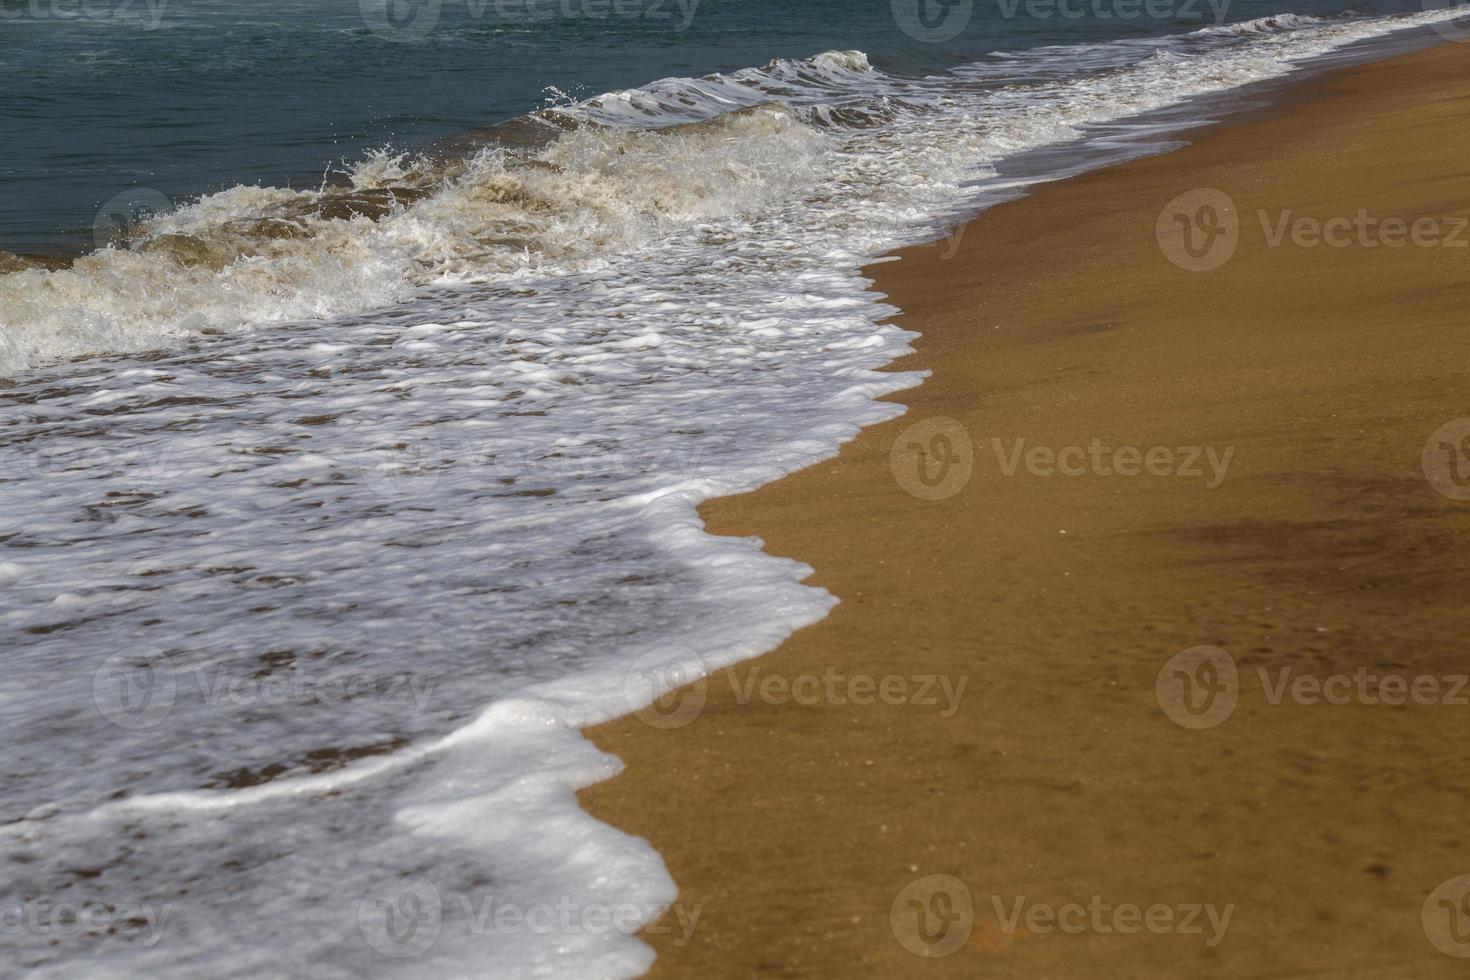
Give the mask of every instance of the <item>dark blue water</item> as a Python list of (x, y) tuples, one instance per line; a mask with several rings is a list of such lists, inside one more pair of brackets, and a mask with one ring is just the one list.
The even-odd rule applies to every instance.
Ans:
[[(241, 182), (316, 187), (334, 165), (381, 146), (415, 148), (450, 134), (497, 124), (563, 95), (584, 97), (669, 76), (694, 76), (835, 49), (857, 48), (890, 71), (929, 72), (997, 50), (1174, 32), (1283, 11), (1319, 14), (1349, 9), (1343, 0), (1071, 0), (963, 0), (508, 0), (286, 0), (284, 0), (0, 0), (0, 133), (0, 249), (22, 252), (69, 251), (92, 246), (98, 209), (117, 195), (150, 187), (177, 201)], [(1403, 1), (1374, 7), (1380, 13), (1417, 8)]]

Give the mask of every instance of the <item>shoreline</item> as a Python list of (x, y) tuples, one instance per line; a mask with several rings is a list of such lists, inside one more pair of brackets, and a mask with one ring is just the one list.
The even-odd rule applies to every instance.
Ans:
[[(872, 268), (875, 286), (922, 337), (893, 370), (933, 369), (924, 385), (889, 397), (909, 412), (865, 430), (837, 456), (756, 491), (702, 507), (710, 534), (760, 536), (771, 553), (804, 561), (842, 604), (772, 653), (717, 674), (665, 708), (698, 707), (684, 723), (659, 729), (632, 716), (587, 731), (628, 768), (579, 794), (593, 816), (652, 841), (681, 890), (679, 906), (702, 910), (693, 938), (650, 929), (657, 975), (974, 974), (993, 976), (1274, 975), (1447, 976), (1459, 966), (1428, 939), (1420, 910), (1440, 883), (1470, 869), (1465, 836), (1454, 822), (1467, 773), (1452, 751), (1457, 717), (1445, 687), (1465, 666), (1455, 647), (1470, 619), (1457, 605), (1470, 505), (1437, 492), (1420, 467), (1426, 439), (1463, 411), (1464, 374), (1450, 366), (1464, 258), (1447, 239), (1464, 210), (1452, 135), (1468, 127), (1462, 46), (1445, 45), (1309, 76), (1265, 107), (1187, 134), (1188, 146), (1030, 189), (935, 244), (905, 250)], [(1194, 907), (1217, 943), (1180, 931), (1134, 935), (1020, 927), (1010, 910), (1088, 908), (1094, 899), (1112, 908)], [(1363, 674), (1445, 680), (1436, 703), (1324, 702), (1321, 682)], [(1198, 728), (1164, 694), (1170, 663), (1201, 681), (1237, 671), (1232, 712)], [(1435, 219), (1442, 246), (1371, 247), (1352, 226), (1360, 210), (1383, 219)], [(1185, 248), (1167, 237), (1176, 214), (1208, 237), (1234, 208), (1239, 240), (1217, 267), (1212, 237)], [(937, 946), (906, 932), (905, 905), (954, 912), (967, 889), (972, 913), (936, 926)], [(1305, 244), (1300, 218), (1331, 237), (1346, 218), (1355, 245)], [(1319, 680), (1315, 703), (1289, 685), (1302, 676)]]

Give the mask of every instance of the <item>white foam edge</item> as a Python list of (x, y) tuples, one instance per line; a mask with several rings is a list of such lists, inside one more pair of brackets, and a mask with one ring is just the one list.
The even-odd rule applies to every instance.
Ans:
[[(579, 807), (576, 792), (622, 772), (622, 761), (594, 746), (580, 730), (636, 713), (680, 685), (769, 652), (800, 628), (822, 621), (839, 600), (826, 590), (802, 583), (814, 571), (804, 563), (767, 554), (759, 537), (720, 537), (707, 533), (696, 508), (709, 499), (745, 493), (835, 455), (865, 427), (905, 414), (905, 405), (877, 398), (921, 384), (930, 371), (855, 371), (854, 383), (828, 401), (827, 422), (812, 427), (800, 442), (782, 447), (779, 457), (750, 464), (720, 481), (691, 480), (665, 490), (625, 498), (620, 505), (645, 512), (659, 550), (678, 558), (700, 578), (699, 594), (720, 597), (720, 617), (696, 624), (682, 641), (638, 651), (578, 675), (538, 684), (485, 707), (474, 720), (432, 742), (361, 761), (331, 773), (283, 779), (243, 789), (175, 791), (113, 801), (77, 817), (102, 822), (150, 813), (222, 812), (286, 798), (307, 799), (428, 764), (430, 779), (411, 778), (412, 792), (399, 792), (394, 821), (408, 834), (450, 840), (484, 855), (486, 866), (535, 866), (537, 895), (517, 899), (639, 909), (635, 929), (556, 937), (558, 966), (576, 966), (580, 977), (632, 978), (647, 972), (655, 954), (636, 934), (672, 908), (679, 889), (650, 843), (600, 821)], [(405, 964), (384, 963), (385, 976), (479, 976), (476, 964), (453, 954), (453, 936), (438, 948)], [(887, 364), (910, 352), (913, 333), (881, 322), (897, 311), (872, 292), (875, 302), (864, 312), (873, 321)], [(632, 683), (637, 678), (677, 678), (680, 683)], [(857, 285), (866, 290), (872, 283), (855, 274)]]

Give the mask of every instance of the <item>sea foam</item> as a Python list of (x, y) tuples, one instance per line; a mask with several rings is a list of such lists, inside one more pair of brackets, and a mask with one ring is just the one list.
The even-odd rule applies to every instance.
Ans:
[[(809, 568), (763, 554), (758, 541), (707, 536), (694, 510), (702, 500), (751, 488), (828, 456), (862, 427), (902, 411), (876, 398), (922, 379), (882, 370), (911, 340), (858, 271), (877, 254), (928, 237), (996, 187), (1053, 175), (997, 176), (1005, 160), (1186, 99), (1286, 73), (1305, 59), (1436, 16), (1303, 22), (1004, 55), (923, 80), (889, 76), (852, 51), (699, 79), (670, 79), (546, 112), (544, 141), (451, 159), (373, 157), (343, 187), (309, 191), (236, 187), (162, 216), (69, 270), (0, 276), (0, 336), (16, 374), (0, 439), (6, 510), (0, 557), (13, 655), (0, 684), (7, 752), (0, 819), (13, 895), (151, 909), (163, 928), (7, 934), (2, 968), (33, 975), (636, 976), (652, 956), (633, 932), (676, 899), (676, 887), (648, 844), (597, 822), (576, 808), (574, 790), (617, 770), (576, 728), (637, 710), (674, 684), (762, 652), (826, 613), (835, 598), (803, 583)], [(152, 354), (56, 364), (70, 354), (154, 350)], [(524, 917), (545, 908), (557, 927), (538, 931)]]

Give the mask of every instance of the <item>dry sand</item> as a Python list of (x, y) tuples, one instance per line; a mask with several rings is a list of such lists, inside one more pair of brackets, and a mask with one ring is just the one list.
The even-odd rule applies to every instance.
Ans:
[[(653, 842), (700, 920), (687, 944), (677, 926), (651, 932), (660, 977), (1451, 977), (1470, 967), (1433, 946), (1420, 917), (1432, 889), (1470, 869), (1470, 704), (1367, 704), (1356, 673), (1437, 678), (1441, 703), (1470, 668), (1470, 503), (1438, 492), (1421, 469), (1421, 450), (1440, 426), (1470, 414), (1470, 232), (1456, 246), (1270, 245), (1257, 211), (1303, 217), (1432, 218), (1440, 240), (1470, 211), (1470, 47), (1451, 44), (1310, 80), (1310, 98), (1195, 134), (1191, 147), (1042, 188), (969, 224), (958, 246), (911, 248), (871, 273), (921, 339), (899, 369), (932, 368), (926, 384), (898, 396), (908, 414), (865, 431), (837, 457), (753, 493), (704, 508), (712, 533), (761, 536), (770, 552), (806, 561), (842, 605), (771, 654), (708, 680), (706, 705), (693, 723), (663, 732), (630, 716), (589, 733), (628, 763), (627, 772), (582, 794), (592, 813)], [(1205, 447), (1231, 459), (1217, 486), (1206, 456), (1197, 475), (1103, 475), (1074, 451), (1063, 458), (1073, 475), (1047, 474), (1044, 453), (1006, 475), (992, 439), (1013, 449)], [(1176, 196), (1203, 187), (1229, 195), (1240, 230), (1234, 255), (1213, 271), (1181, 270), (1177, 219), (1210, 225), (1195, 199), (1160, 214)], [(1200, 644), (1222, 647), (1239, 672), (1233, 713), (1228, 685), (1197, 701), (1199, 729), (1171, 721), (1155, 688), (1161, 672), (1171, 713), (1184, 675), (1209, 683), (1208, 668), (1169, 659)], [(891, 680), (889, 703), (779, 702), (783, 685), (823, 676)], [(1187, 930), (1117, 932), (1123, 904), (1231, 911), (1223, 933), (1201, 912)], [(1315, 703), (1266, 690), (1286, 667), (1319, 679), (1348, 674), (1348, 704)], [(1470, 914), (1453, 923), (1453, 889), (1428, 903), (1440, 944), (1470, 955)], [(1109, 906), (1066, 918), (1071, 930), (1003, 923), (1020, 907)], [(924, 674), (966, 683), (957, 710), (912, 702)], [(1430, 464), (1452, 494), (1447, 453), (1436, 441)], [(1180, 469), (1184, 453), (1152, 457), (1155, 474)], [(740, 703), (751, 677), (774, 685)]]

